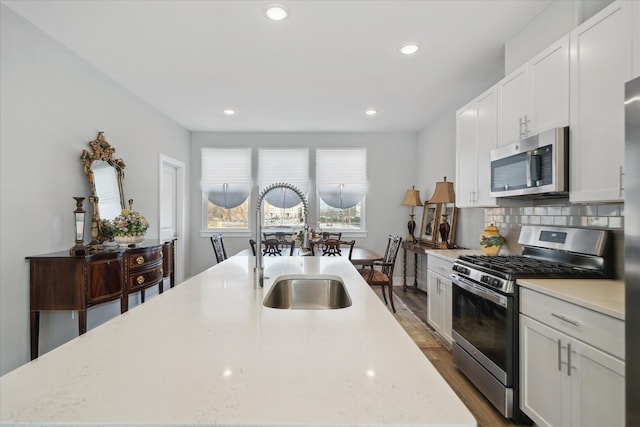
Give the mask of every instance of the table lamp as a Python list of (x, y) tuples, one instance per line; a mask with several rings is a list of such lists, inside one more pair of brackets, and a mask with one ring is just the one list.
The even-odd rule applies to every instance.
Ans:
[(423, 205), (420, 199), (419, 190), (415, 190), (415, 186), (412, 186), (412, 189), (406, 191), (405, 197), (402, 203), (402, 206), (411, 206), (410, 219), (408, 223), (408, 228), (409, 236), (407, 240), (410, 242), (416, 242), (414, 235), (416, 225), (414, 219), (414, 207)]
[[(431, 199), (429, 199), (428, 203), (438, 203), (442, 204), (455, 203), (455, 194), (452, 182), (446, 182), (446, 175), (442, 182), (437, 182), (435, 190)], [(441, 222), (438, 228), (440, 233), (441, 241), (440, 245), (443, 249), (448, 247), (448, 241), (451, 229), (451, 225), (448, 223), (446, 209), (445, 210)]]

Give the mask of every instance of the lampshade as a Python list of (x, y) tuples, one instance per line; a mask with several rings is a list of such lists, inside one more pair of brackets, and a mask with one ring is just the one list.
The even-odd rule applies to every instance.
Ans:
[(419, 193), (419, 190), (415, 190), (415, 186), (412, 186), (412, 189), (406, 191), (405, 197), (402, 203), (402, 206), (422, 206), (422, 204)]
[(447, 182), (445, 175), (443, 182), (437, 182), (435, 190), (431, 198), (428, 202), (431, 203), (455, 203), (455, 194), (453, 184), (452, 182)]

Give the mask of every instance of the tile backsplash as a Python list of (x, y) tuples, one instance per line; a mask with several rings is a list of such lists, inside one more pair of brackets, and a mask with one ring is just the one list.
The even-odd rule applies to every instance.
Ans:
[(523, 225), (548, 225), (613, 229), (623, 229), (624, 206), (623, 202), (613, 204), (591, 205), (550, 206), (504, 207), (489, 208), (485, 209), (485, 222), (494, 223), (496, 227), (506, 229)]
[(484, 217), (486, 226), (492, 223), (499, 229), (501, 235), (505, 238), (505, 246), (500, 254), (520, 254), (522, 249), (517, 243), (520, 231), (521, 225), (547, 225), (607, 229), (612, 231), (613, 239), (613, 250), (614, 258), (613, 263), (618, 266), (617, 271), (623, 264), (621, 263), (624, 229), (624, 203), (611, 203), (607, 204), (579, 205), (557, 204), (545, 206), (507, 206), (488, 208), (484, 208)]

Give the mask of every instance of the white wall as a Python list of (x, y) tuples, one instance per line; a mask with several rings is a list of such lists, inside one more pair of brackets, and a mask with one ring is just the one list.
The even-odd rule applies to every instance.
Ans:
[[(350, 133), (192, 133), (191, 172), (191, 183), (200, 182), (200, 151), (202, 147), (307, 147), (311, 149), (322, 147), (367, 147), (369, 191), (366, 201), (366, 221), (367, 235), (354, 237), (358, 244), (382, 252), (386, 249), (387, 236), (395, 232), (406, 238), (407, 231), (406, 224), (409, 217), (409, 208), (400, 205), (408, 188), (415, 184), (417, 162), (416, 157), (416, 133), (394, 133), (372, 134)], [(208, 236), (200, 236), (202, 223), (201, 216), (201, 191), (197, 185), (191, 185), (191, 233), (194, 239), (192, 246), (191, 271), (194, 275), (215, 264), (214, 254)], [(243, 249), (249, 249), (248, 240), (255, 230), (251, 227), (250, 231), (240, 236), (225, 235), (224, 240), (227, 253), (231, 255)], [(310, 198), (310, 221), (315, 221), (315, 198), (312, 194)], [(254, 156), (254, 179), (256, 175), (256, 162)], [(402, 266), (398, 263), (396, 271)]]
[[(103, 130), (107, 141), (116, 148), (116, 156), (126, 161), (124, 189), (126, 198), (135, 198), (135, 208), (145, 214), (151, 224), (149, 237), (157, 237), (159, 197), (158, 180), (158, 156), (162, 153), (189, 164), (189, 133), (136, 97), (131, 93), (1, 4), (0, 49), (0, 160), (1, 164), (0, 267), (0, 374), (4, 374), (29, 360), (29, 278), (27, 256), (70, 249), (74, 244), (72, 213), (76, 205), (71, 196), (88, 196), (89, 187), (80, 162), (81, 151)], [(77, 318), (72, 318), (71, 312), (45, 313), (41, 316), (41, 354), (77, 335)], [(88, 321), (89, 329), (119, 314), (118, 302), (89, 310)], [(85, 200), (85, 210), (90, 210)]]

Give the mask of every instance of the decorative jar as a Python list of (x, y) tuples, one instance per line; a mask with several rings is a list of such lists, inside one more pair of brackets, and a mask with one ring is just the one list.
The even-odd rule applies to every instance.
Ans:
[(479, 241), (482, 249), (485, 254), (489, 256), (493, 256), (497, 255), (504, 243), (504, 238), (500, 235), (498, 230), (493, 223), (486, 228), (480, 237)]

